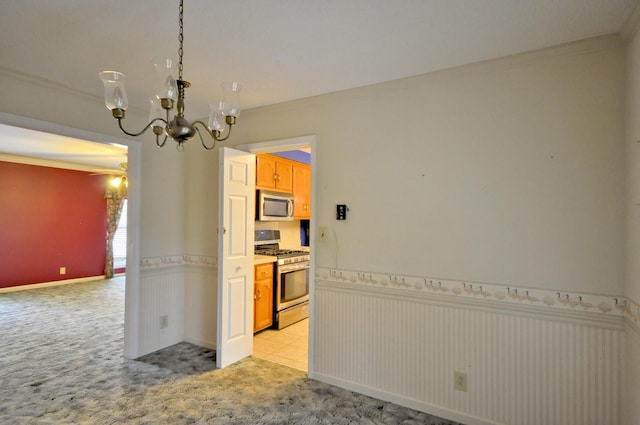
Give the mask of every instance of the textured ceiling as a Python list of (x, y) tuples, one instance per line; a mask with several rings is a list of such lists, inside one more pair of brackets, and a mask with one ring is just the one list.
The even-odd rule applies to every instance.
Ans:
[[(579, 40), (621, 32), (639, 0), (247, 0), (184, 0), (184, 78), (193, 84), (187, 91), (187, 118), (204, 117), (208, 112), (208, 104), (221, 96), (220, 81), (237, 80), (245, 86), (240, 100), (244, 109), (279, 103), (392, 80)], [(131, 107), (145, 109), (153, 88), (153, 63), (158, 57), (177, 57), (178, 0), (55, 0), (1, 0), (0, 26), (3, 30), (0, 45), (1, 68), (74, 89), (93, 96), (102, 97), (102, 87), (96, 73), (105, 69), (118, 70), (127, 74), (127, 89)]]

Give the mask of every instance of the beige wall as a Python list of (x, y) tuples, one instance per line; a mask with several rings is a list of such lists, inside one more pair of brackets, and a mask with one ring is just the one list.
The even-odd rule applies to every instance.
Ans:
[[(230, 145), (316, 134), (316, 225), (330, 229), (328, 241), (317, 244), (317, 266), (373, 273), (409, 275), (579, 293), (627, 296), (639, 302), (637, 254), (640, 226), (634, 213), (637, 173), (636, 121), (638, 80), (633, 77), (639, 59), (637, 38), (631, 46), (627, 138), (627, 186), (625, 190), (625, 49), (616, 38), (606, 38), (389, 83), (243, 112)], [(181, 154), (171, 147), (157, 149), (150, 136), (143, 138), (141, 212), (141, 258), (186, 255), (216, 255), (217, 157), (194, 145)], [(196, 342), (211, 343), (216, 323), (209, 308), (192, 309), (196, 314), (186, 314), (192, 301), (214, 296), (215, 272), (209, 269), (184, 272), (179, 267), (143, 274), (142, 298), (154, 303), (142, 307), (139, 334), (147, 339), (142, 350), (151, 351), (171, 343), (182, 334)], [(100, 100), (6, 73), (0, 75), (0, 111), (119, 137), (120, 133)], [(349, 357), (349, 347), (335, 343), (328, 332), (320, 342), (341, 357)], [(157, 332), (158, 315), (171, 313), (171, 339)], [(348, 221), (335, 221), (335, 203), (346, 203), (350, 209)], [(131, 111), (126, 122), (135, 128), (143, 124), (147, 113)], [(625, 284), (625, 192), (628, 199), (626, 213), (628, 252)], [(464, 324), (453, 324), (451, 338), (463, 335)], [(627, 363), (637, 350), (637, 343), (627, 350)], [(358, 333), (356, 321), (348, 320), (350, 332)], [(631, 378), (626, 389), (634, 391), (636, 379)], [(491, 353), (475, 362), (490, 360)], [(318, 356), (319, 365), (328, 358)]]
[[(329, 240), (316, 242), (316, 287), (312, 377), (445, 416), (475, 423), (620, 423), (624, 376), (622, 319), (586, 314), (577, 327), (559, 307), (544, 313), (545, 320), (538, 322), (530, 302), (514, 307), (507, 303), (484, 305), (479, 301), (452, 302), (455, 313), (442, 323), (427, 314), (445, 301), (417, 284), (423, 276), (461, 282), (545, 290), (555, 298), (555, 291), (574, 297), (580, 294), (624, 296), (625, 182), (625, 48), (618, 38), (603, 38), (457, 69), (244, 112), (235, 131), (234, 143), (246, 143), (316, 134), (316, 226), (329, 228)], [(463, 396), (450, 390), (452, 371), (467, 370), (474, 388)], [(505, 380), (516, 379), (522, 387), (514, 393), (497, 383), (506, 368)], [(347, 221), (335, 221), (336, 203), (346, 203), (350, 209)], [(593, 354), (586, 348), (603, 346), (601, 327), (606, 328), (607, 355)], [(410, 279), (409, 287), (393, 286), (396, 275)], [(557, 326), (566, 327), (569, 338), (552, 336)], [(594, 379), (601, 383), (595, 394), (586, 390)], [(486, 326), (473, 333), (468, 326), (482, 322)], [(483, 322), (484, 309), (491, 309), (490, 320)], [(564, 402), (548, 394), (567, 394)]]
[[(184, 236), (184, 204), (183, 200), (184, 168), (185, 161), (184, 156), (171, 147), (160, 149), (155, 146), (153, 135), (149, 134), (136, 139), (142, 144), (141, 213), (141, 258), (180, 254), (183, 254)], [(88, 96), (78, 92), (52, 85), (47, 82), (0, 70), (0, 89), (4, 95), (0, 97), (0, 111), (11, 114), (129, 140), (131, 139), (121, 133), (101, 98)], [(146, 124), (147, 111), (128, 110), (124, 126), (131, 131), (136, 131)], [(96, 76), (96, 84), (100, 84)]]
[[(636, 318), (640, 315), (640, 311), (636, 309), (640, 303), (640, 142), (640, 86), (640, 34), (637, 33), (630, 43), (627, 52), (627, 84), (626, 137), (625, 163), (626, 167), (626, 229), (626, 264), (625, 295), (634, 305), (630, 308), (635, 311)], [(637, 320), (635, 326), (629, 322), (627, 328), (626, 361), (628, 368), (625, 374), (626, 381), (625, 394), (625, 423), (631, 424), (640, 423), (640, 405), (636, 402), (640, 396), (640, 334)]]
[[(128, 266), (127, 298), (125, 304), (125, 356), (136, 357), (184, 340), (184, 272), (175, 261), (185, 253), (185, 218), (186, 214), (185, 195), (185, 155), (176, 151), (174, 147), (157, 148), (151, 134), (133, 140), (121, 133), (101, 98), (89, 96), (37, 79), (0, 69), (0, 89), (4, 93), (0, 98), (0, 111), (17, 116), (38, 120), (44, 123), (41, 131), (46, 131), (49, 123), (112, 137), (117, 141), (128, 141), (136, 146), (136, 151), (142, 150), (140, 171), (130, 167), (131, 186), (135, 187), (134, 180), (139, 176), (139, 191), (130, 190), (130, 196), (138, 196), (137, 201), (140, 207), (140, 230), (139, 253), (142, 263)], [(135, 132), (146, 124), (148, 111), (127, 110), (127, 116), (124, 126)], [(160, 329), (160, 316), (169, 316), (169, 329)], [(162, 264), (170, 266), (158, 271), (156, 265), (168, 256), (171, 260)], [(136, 221), (129, 221), (130, 229)], [(131, 198), (130, 207), (135, 204)]]
[(636, 34), (628, 47), (627, 66), (627, 79), (626, 144), (625, 156), (626, 164), (626, 237), (626, 295), (637, 303), (640, 303), (640, 160), (640, 111), (640, 35)]
[[(330, 229), (329, 241), (317, 244), (317, 266), (511, 285), (620, 295), (623, 291), (623, 219), (624, 49), (616, 39), (598, 40), (296, 102), (242, 112), (233, 143), (244, 143), (313, 134), (317, 135), (317, 183), (316, 224)], [(335, 203), (346, 203), (350, 209), (348, 221), (335, 221)]]

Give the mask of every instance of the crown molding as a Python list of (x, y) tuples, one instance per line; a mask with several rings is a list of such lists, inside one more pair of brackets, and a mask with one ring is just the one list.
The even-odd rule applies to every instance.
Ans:
[[(100, 172), (101, 174), (105, 174), (105, 168), (73, 163), (30, 157), (26, 157), (3, 154), (0, 154), (0, 161), (30, 165), (64, 169), (94, 173), (95, 172)], [(122, 170), (112, 170), (114, 175), (122, 174)]]

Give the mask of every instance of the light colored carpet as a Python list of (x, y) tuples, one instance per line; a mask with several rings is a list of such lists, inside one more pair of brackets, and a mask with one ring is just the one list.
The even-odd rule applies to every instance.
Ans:
[(319, 424), (428, 424), (456, 425), (445, 420), (308, 379), (303, 372), (259, 359), (249, 358), (222, 370), (215, 369), (214, 352), (188, 343), (181, 343), (135, 360), (123, 359), (124, 278), (0, 294), (0, 424)]

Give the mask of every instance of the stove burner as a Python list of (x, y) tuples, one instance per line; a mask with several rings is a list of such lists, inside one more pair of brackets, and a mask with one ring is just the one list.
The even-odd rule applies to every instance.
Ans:
[(276, 249), (255, 249), (255, 253), (260, 255), (264, 255), (280, 257), (287, 257), (301, 255), (307, 255), (308, 253), (304, 251), (298, 250)]

